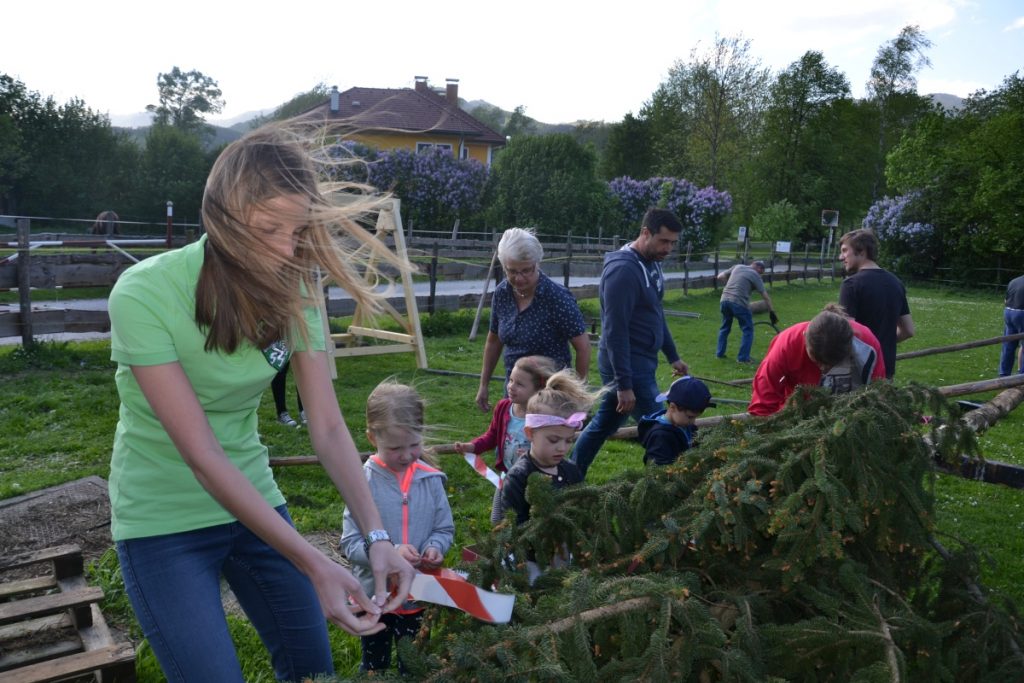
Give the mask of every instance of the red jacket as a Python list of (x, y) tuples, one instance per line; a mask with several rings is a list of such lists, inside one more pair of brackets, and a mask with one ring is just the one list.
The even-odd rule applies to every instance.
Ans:
[[(823, 375), (818, 365), (807, 355), (804, 333), (810, 322), (800, 322), (786, 329), (773, 338), (769, 345), (766, 356), (758, 368), (754, 379), (752, 398), (748, 408), (750, 414), (761, 416), (774, 414), (780, 410), (788, 397), (793, 393), (798, 385), (818, 385)], [(865, 326), (850, 319), (855, 336), (872, 347), (876, 354), (876, 361), (870, 380), (885, 379), (885, 365), (880, 345), (874, 334)]]
[(495, 468), (500, 472), (506, 472), (508, 468), (504, 462), (504, 454), (505, 436), (510, 419), (510, 411), (511, 399), (503, 398), (498, 402), (493, 411), (493, 416), (488, 430), (482, 435), (471, 441), (475, 454), (479, 455), (493, 449), (496, 451), (496, 463)]

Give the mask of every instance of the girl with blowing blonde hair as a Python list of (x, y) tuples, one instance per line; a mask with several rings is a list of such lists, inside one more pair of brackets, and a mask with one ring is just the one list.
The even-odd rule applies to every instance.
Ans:
[[(220, 600), (220, 578), (225, 577), (268, 649), (278, 679), (297, 680), (334, 673), (324, 617), (351, 634), (368, 635), (381, 631), (380, 614), (397, 608), (408, 593), (413, 570), (390, 543), (362, 473), (360, 459), (333, 392), (320, 313), (321, 286), (316, 273), (325, 272), (362, 304), (373, 306), (377, 297), (359, 272), (369, 251), (400, 267), (405, 267), (358, 224), (380, 202), (365, 195), (344, 203), (333, 192), (341, 188), (319, 182), (315, 140), (282, 124), (257, 129), (227, 147), (214, 164), (204, 192), (202, 215), (207, 234), (193, 244), (145, 260), (124, 272), (111, 293), (112, 353), (121, 403), (109, 481), (113, 533), (129, 600), (168, 680), (243, 681)], [(257, 410), (262, 394), (278, 370), (290, 360), (307, 413), (312, 446), (363, 533), (378, 598), (370, 599), (353, 575), (307, 542), (294, 528), (257, 431)], [(394, 598), (387, 601), (389, 577), (397, 587)]]

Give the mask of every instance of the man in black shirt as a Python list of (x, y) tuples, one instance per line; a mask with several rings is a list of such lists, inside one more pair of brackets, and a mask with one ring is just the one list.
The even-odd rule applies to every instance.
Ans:
[[(1005, 299), (1004, 318), (1004, 336), (1024, 332), (1024, 275), (1012, 279), (1008, 286)], [(1011, 375), (1020, 340), (1003, 342), (998, 376), (1006, 376)], [(1019, 367), (1017, 372), (1024, 372), (1024, 367)]]
[(839, 302), (853, 319), (869, 328), (876, 336), (882, 349), (886, 370), (886, 377), (891, 379), (895, 375), (896, 344), (913, 336), (915, 331), (903, 283), (895, 276), (877, 265), (878, 241), (872, 230), (861, 229), (844, 234), (840, 240), (840, 260), (848, 277), (841, 284)]

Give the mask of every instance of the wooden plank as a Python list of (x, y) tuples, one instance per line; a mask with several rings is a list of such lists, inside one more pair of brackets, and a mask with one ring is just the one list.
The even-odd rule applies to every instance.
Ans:
[(355, 347), (343, 347), (336, 350), (336, 357), (344, 357), (374, 355), (392, 353), (407, 353), (416, 351), (416, 346), (412, 344), (400, 344), (396, 345), (378, 345)]
[(5, 599), (28, 593), (49, 589), (56, 587), (56, 580), (51, 576), (38, 577), (15, 581), (6, 582), (0, 585), (0, 599)]
[(34, 664), (38, 662), (42, 662), (82, 651), (81, 643), (76, 639), (69, 638), (48, 643), (44, 645), (3, 652), (0, 656), (0, 672), (7, 671)]
[(31, 551), (14, 555), (6, 558), (0, 559), (0, 570), (12, 569), (40, 562), (76, 555), (81, 556), (81, 548), (75, 544), (68, 544), (66, 545), (56, 546), (35, 551)]
[(18, 622), (5, 626), (0, 627), (0, 643), (32, 635), (47, 630), (55, 630), (73, 627), (73, 622), (69, 614), (63, 613)]
[[(46, 615), (68, 609), (77, 611), (103, 599), (103, 591), (98, 587), (88, 587), (81, 590), (31, 598), (9, 603), (0, 604), (0, 625), (23, 619)], [(78, 620), (78, 627), (89, 625)], [(91, 622), (91, 615), (83, 621)]]
[(350, 326), (347, 333), (360, 337), (366, 337), (409, 344), (415, 342), (415, 337), (409, 334), (358, 326)]
[[(0, 683), (46, 683), (105, 669), (131, 664), (131, 670), (134, 671), (134, 650), (130, 644), (125, 643), (96, 650), (70, 655), (54, 660), (42, 662), (14, 670), (0, 673)], [(115, 679), (120, 683), (127, 683), (135, 680), (133, 673), (130, 677), (122, 676)]]

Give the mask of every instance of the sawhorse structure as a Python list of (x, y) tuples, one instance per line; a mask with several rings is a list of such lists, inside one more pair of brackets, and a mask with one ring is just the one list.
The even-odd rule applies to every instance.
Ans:
[[(328, 343), (328, 351), (335, 357), (348, 357), (411, 352), (415, 354), (418, 368), (426, 369), (428, 365), (411, 273), (404, 269), (401, 273), (401, 284), (405, 305), (405, 314), (400, 313), (388, 300), (381, 301), (384, 313), (398, 323), (403, 331), (397, 332), (369, 326), (372, 317), (361, 305), (357, 304), (352, 323), (344, 333), (330, 333), (326, 326), (327, 317), (324, 311), (325, 333), (333, 343)], [(393, 238), (396, 256), (403, 261), (408, 261), (400, 210), (400, 200), (394, 199), (378, 213), (374, 236), (383, 243), (389, 235)], [(362, 340), (366, 338), (390, 342), (386, 344), (361, 345)], [(372, 253), (369, 258), (371, 266), (375, 265), (375, 258)], [(332, 362), (332, 375), (336, 365)]]

